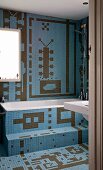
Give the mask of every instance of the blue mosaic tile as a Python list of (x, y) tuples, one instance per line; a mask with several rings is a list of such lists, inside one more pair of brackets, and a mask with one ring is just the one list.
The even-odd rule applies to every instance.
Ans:
[[(87, 128), (80, 126), (81, 127), (77, 126), (79, 127), (68, 127), (51, 129), (43, 130), (34, 131), (23, 133), (18, 133), (6, 135), (6, 142), (8, 147), (7, 151), (9, 156), (12, 155), (16, 155), (21, 153), (22, 152), (24, 153), (42, 150), (46, 149), (62, 147), (70, 145), (78, 144), (80, 139), (84, 142), (88, 142), (88, 128), (86, 127)], [(79, 135), (79, 131), (81, 128), (81, 132)], [(22, 145), (21, 143), (22, 140)]]
[(45, 150), (37, 152), (34, 152), (26, 154), (22, 154), (14, 156), (6, 157), (1, 157), (0, 160), (0, 170), (29, 170), (27, 169), (34, 170), (61, 170), (89, 170), (88, 161), (88, 146), (85, 142), (85, 144), (75, 145), (58, 148)]

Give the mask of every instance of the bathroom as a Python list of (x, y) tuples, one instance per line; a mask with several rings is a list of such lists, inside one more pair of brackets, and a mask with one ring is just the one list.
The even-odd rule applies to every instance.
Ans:
[[(89, 68), (88, 55), (89, 19), (88, 17), (89, 13), (83, 14), (85, 15), (78, 19), (71, 19), (42, 15), (40, 13), (26, 12), (11, 9), (1, 8), (0, 11), (0, 28), (15, 29), (19, 29), (21, 33), (21, 51), (20, 66), (21, 70), (20, 77), (20, 81), (17, 80), (13, 81), (0, 79), (1, 114), (0, 115), (0, 169), (3, 170), (9, 169), (18, 170), (34, 169), (35, 170), (63, 169), (76, 170), (89, 170), (88, 159), (88, 120), (84, 118), (83, 114), (74, 110), (65, 109), (63, 104), (74, 101), (88, 100), (88, 76)], [(83, 9), (88, 9), (88, 3), (84, 6), (82, 1)]]

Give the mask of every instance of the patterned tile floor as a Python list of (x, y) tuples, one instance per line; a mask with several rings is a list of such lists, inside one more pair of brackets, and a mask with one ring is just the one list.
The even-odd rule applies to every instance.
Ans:
[[(18, 155), (9, 157), (5, 157), (5, 154), (0, 157), (0, 170), (89, 170), (88, 161), (88, 145), (86, 144), (77, 144), (79, 145), (74, 145), (58, 148), (41, 151), (37, 152), (33, 152), (31, 153)], [(1, 153), (1, 149), (0, 147), (0, 151)]]

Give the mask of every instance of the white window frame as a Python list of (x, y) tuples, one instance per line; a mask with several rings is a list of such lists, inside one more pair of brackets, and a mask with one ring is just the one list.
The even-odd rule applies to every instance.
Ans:
[[(20, 61), (18, 61), (18, 66), (16, 66), (16, 70), (18, 68), (17, 74), (15, 74), (15, 78), (13, 75), (13, 78), (11, 74), (10, 77), (11, 78), (4, 76), (5, 77), (0, 76), (0, 82), (17, 82), (21, 81), (21, 30), (17, 29), (5, 28), (0, 28), (0, 31), (12, 31), (13, 33), (16, 32), (18, 33), (18, 39), (19, 41), (15, 43), (18, 44), (17, 49), (17, 55), (18, 59), (17, 58), (15, 59)], [(7, 62), (6, 59), (4, 60), (6, 61), (2, 63), (2, 64), (5, 70), (7, 66), (7, 64), (9, 64), (10, 64), (9, 62), (7, 63), (6, 62)], [(11, 63), (11, 65), (12, 66), (14, 67), (13, 69), (14, 71), (14, 68), (15, 68), (12, 62), (14, 61), (12, 59)], [(11, 42), (11, 46), (13, 47), (14, 43), (15, 42)], [(10, 66), (7, 67), (11, 70), (10, 73), (11, 71), (12, 73), (12, 69), (11, 68), (13, 67), (10, 68)], [(10, 58), (10, 54), (9, 56), (5, 56), (9, 58)], [(7, 68), (7, 72), (8, 74), (9, 70)], [(6, 37), (5, 40), (6, 41), (7, 41)], [(2, 62), (1, 60), (0, 58), (0, 62)], [(1, 51), (0, 51), (1, 53), (3, 52)], [(12, 36), (11, 37), (12, 39)], [(9, 44), (9, 41), (8, 42)], [(2, 58), (2, 55), (1, 56)], [(2, 73), (2, 70), (1, 71)]]

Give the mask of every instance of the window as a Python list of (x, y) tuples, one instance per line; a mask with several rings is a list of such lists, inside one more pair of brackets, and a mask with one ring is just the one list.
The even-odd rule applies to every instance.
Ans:
[(20, 76), (21, 78), (20, 71), (21, 70), (20, 63), (20, 30), (16, 29), (7, 29), (3, 28), (1, 29), (0, 27), (0, 82), (20, 81)]

